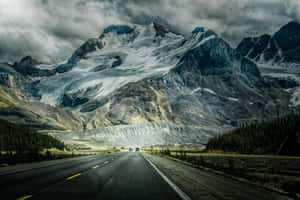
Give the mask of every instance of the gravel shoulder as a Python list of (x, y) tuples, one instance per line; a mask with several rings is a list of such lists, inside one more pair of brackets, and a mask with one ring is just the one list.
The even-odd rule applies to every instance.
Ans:
[(177, 185), (193, 199), (220, 199), (225, 200), (229, 199), (233, 200), (237, 199), (250, 200), (256, 199), (257, 200), (283, 200), (292, 199), (288, 197), (276, 192), (270, 191), (264, 188), (248, 183), (235, 180), (229, 177), (224, 176), (220, 174), (216, 174), (205, 170), (198, 169), (180, 162), (175, 161), (168, 158), (150, 154), (148, 153), (143, 154), (154, 163), (158, 167)]

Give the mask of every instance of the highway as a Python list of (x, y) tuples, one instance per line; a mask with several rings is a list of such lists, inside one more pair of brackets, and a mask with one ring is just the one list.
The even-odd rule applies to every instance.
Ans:
[[(214, 175), (209, 175), (214, 187), (192, 187), (193, 183), (189, 179), (185, 177), (178, 178), (179, 176), (174, 177), (167, 169), (164, 169), (157, 163), (153, 161), (157, 160), (166, 165), (178, 167), (175, 162), (169, 163), (168, 159), (162, 160), (163, 158), (152, 159), (152, 156), (138, 152), (121, 152), (102, 155), (89, 156), (78, 159), (73, 159), (23, 171), (5, 174), (0, 175), (0, 189), (1, 199), (8, 200), (20, 200), (31, 199), (48, 200), (70, 199), (75, 200), (79, 199), (86, 200), (114, 200), (112, 199), (121, 200), (178, 200), (182, 199), (186, 200), (195, 199), (226, 199), (226, 192), (230, 192), (234, 193), (234, 190), (243, 191), (241, 195), (246, 196), (249, 190), (249, 195), (254, 195), (256, 199), (287, 199), (276, 194), (255, 189), (248, 185), (234, 182), (225, 178)], [(233, 191), (224, 190), (224, 184), (233, 188)], [(236, 195), (229, 199), (240, 199), (241, 196)], [(221, 187), (219, 193), (213, 189)], [(218, 187), (218, 179), (223, 180)], [(194, 171), (187, 168), (188, 174)], [(211, 184), (207, 180), (204, 184)], [(205, 173), (202, 180), (208, 174)], [(205, 172), (199, 173), (196, 171), (198, 175)], [(196, 174), (191, 176), (196, 177)], [(249, 199), (254, 199), (250, 196)]]
[(66, 199), (78, 200), (99, 199), (129, 199), (133, 200), (138, 199), (148, 200), (159, 199), (181, 199), (178, 195), (144, 158), (141, 153), (135, 152), (130, 152), (126, 153), (119, 153), (109, 154), (91, 157), (73, 162), (70, 161), (60, 164), (8, 175), (0, 176), (0, 191), (1, 197), (5, 197), (4, 199)]

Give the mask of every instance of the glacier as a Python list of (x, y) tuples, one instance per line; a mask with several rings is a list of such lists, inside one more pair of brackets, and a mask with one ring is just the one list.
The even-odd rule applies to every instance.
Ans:
[[(209, 138), (215, 135), (215, 131), (210, 127), (197, 128), (189, 126), (180, 126), (175, 124), (163, 122), (152, 122), (148, 123), (144, 123), (132, 125), (121, 125), (117, 126), (105, 127), (97, 129), (82, 131), (73, 131), (66, 133), (58, 133), (52, 134), (56, 137), (62, 140), (67, 143), (71, 144), (80, 142), (80, 143), (90, 147), (99, 146), (136, 146), (144, 147), (154, 145), (174, 145), (178, 144), (183, 145), (205, 145)], [(223, 127), (229, 130), (228, 127)]]
[[(111, 28), (106, 29), (99, 38), (105, 44), (103, 48), (90, 52), (86, 54), (84, 59), (79, 58), (79, 60), (71, 70), (65, 73), (57, 73), (56, 75), (42, 78), (37, 87), (41, 96), (41, 102), (51, 105), (60, 105), (62, 98), (65, 93), (75, 93), (79, 91), (83, 92), (89, 88), (99, 86), (97, 91), (91, 97), (91, 99), (100, 99), (106, 96), (130, 82), (136, 82), (145, 78), (166, 73), (176, 66), (180, 59), (188, 49), (195, 48), (216, 36), (212, 31), (195, 32), (187, 39), (181, 35), (177, 35), (171, 32), (167, 32), (164, 37), (158, 36), (154, 24), (147, 26), (141, 26), (135, 25), (129, 28), (133, 31), (127, 31), (123, 34), (119, 34)], [(118, 66), (112, 66), (117, 58), (121, 59)]]

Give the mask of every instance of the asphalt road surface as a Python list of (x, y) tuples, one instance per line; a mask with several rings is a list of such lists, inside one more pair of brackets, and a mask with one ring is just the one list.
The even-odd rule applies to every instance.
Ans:
[(90, 157), (73, 162), (68, 162), (23, 172), (0, 176), (0, 188), (1, 199), (46, 199), (56, 200), (60, 199), (85, 200), (106, 199), (104, 200), (115, 199), (120, 200), (124, 199), (133, 200), (137, 199), (141, 200), (168, 199), (177, 200), (181, 199), (180, 197), (161, 176), (149, 162), (145, 159), (141, 153), (137, 152), (124, 152)]
[[(205, 187), (200, 193), (195, 193), (195, 189), (192, 189), (190, 197), (189, 188), (192, 184), (188, 182), (180, 184), (181, 179), (177, 180), (158, 164), (151, 157), (139, 152), (121, 152), (117, 153), (85, 157), (81, 159), (68, 160), (47, 166), (4, 175), (0, 175), (0, 199), (7, 200), (14, 199), (23, 200), (27, 199), (56, 200), (62, 199), (81, 200), (170, 200), (210, 199), (221, 199), (211, 194)], [(235, 183), (235, 187), (245, 189), (245, 185), (239, 183)], [(160, 162), (171, 166), (167, 159)], [(226, 179), (219, 178), (223, 180), (222, 184), (226, 184)], [(174, 167), (177, 167), (175, 162)]]

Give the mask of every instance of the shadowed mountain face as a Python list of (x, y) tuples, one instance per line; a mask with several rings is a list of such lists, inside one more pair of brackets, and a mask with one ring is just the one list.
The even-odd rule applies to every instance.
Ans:
[[(44, 65), (28, 57), (12, 66), (5, 64), (0, 65), (1, 73), (6, 74), (14, 78), (19, 77), (21, 81), (15, 84), (22, 85), (19, 93), (27, 97), (19, 100), (26, 108), (32, 100), (41, 107), (45, 108), (46, 118), (49, 122), (65, 121), (60, 127), (77, 130), (68, 136), (59, 133), (59, 137), (72, 141), (78, 140), (79, 135), (84, 135), (84, 141), (91, 134), (89, 139), (103, 142), (108, 141), (115, 143), (115, 139), (108, 139), (109, 134), (116, 138), (114, 127), (118, 130), (118, 136), (123, 143), (129, 144), (133, 137), (139, 144), (145, 138), (151, 138), (150, 132), (158, 131), (149, 144), (178, 143), (201, 143), (215, 133), (230, 129), (244, 123), (267, 120), (286, 114), (294, 108), (290, 104), (291, 94), (288, 89), (297, 85), (284, 80), (262, 76), (255, 62), (270, 49), (272, 40), (277, 50), (273, 57), (279, 53), (278, 45), (281, 53), (297, 49), (297, 44), (291, 45), (289, 41), (281, 38), (295, 37), (298, 25), (292, 23), (281, 29), (279, 33), (272, 37), (265, 35), (259, 38), (246, 38), (235, 50), (214, 32), (201, 27), (196, 28), (189, 36), (176, 35), (157, 23), (146, 26), (119, 26), (113, 25), (104, 30), (99, 38), (91, 39), (86, 42), (64, 63), (57, 65)], [(3, 77), (1, 84), (7, 91), (14, 89), (6, 85)], [(283, 62), (289, 62), (286, 52)], [(174, 138), (167, 140), (164, 134)], [(70, 116), (68, 120), (60, 116)], [(291, 34), (287, 29), (293, 29)], [(96, 129), (92, 132), (87, 130)], [(12, 109), (10, 105), (7, 109)]]
[(291, 22), (284, 26), (277, 32), (273, 36), (267, 35), (263, 35), (259, 37), (250, 38), (246, 38), (238, 45), (237, 49), (242, 55), (260, 62), (269, 62), (277, 64), (300, 64), (300, 24), (296, 22)]

